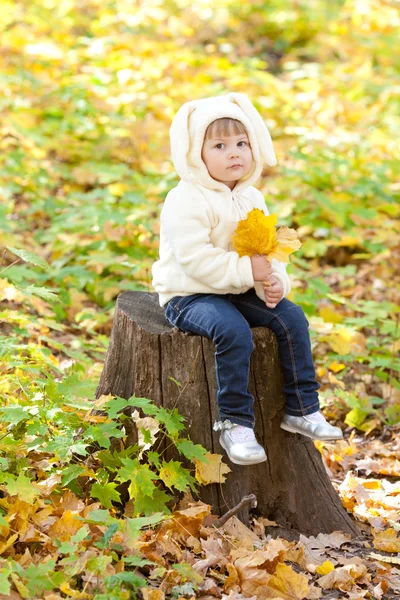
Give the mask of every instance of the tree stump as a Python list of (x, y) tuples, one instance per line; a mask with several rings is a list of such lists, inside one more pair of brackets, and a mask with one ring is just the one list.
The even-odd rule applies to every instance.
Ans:
[[(96, 395), (113, 394), (127, 399), (133, 395), (150, 398), (156, 405), (177, 409), (185, 417), (188, 435), (193, 442), (202, 444), (208, 451), (221, 454), (231, 469), (224, 484), (210, 484), (200, 489), (200, 499), (212, 505), (213, 513), (221, 515), (240, 502), (243, 496), (252, 493), (257, 497), (256, 513), (276, 522), (285, 529), (293, 529), (306, 535), (316, 535), (321, 532), (328, 533), (338, 530), (359, 535), (358, 528), (344, 509), (323, 465), (322, 459), (312, 440), (300, 435), (285, 432), (280, 427), (285, 401), (282, 391), (282, 382), (276, 338), (267, 328), (258, 327), (252, 329), (255, 346), (251, 359), (249, 388), (255, 399), (256, 435), (268, 454), (268, 461), (257, 465), (242, 466), (231, 463), (219, 443), (219, 432), (213, 432), (213, 422), (218, 419), (216, 400), (217, 389), (214, 360), (215, 344), (208, 338), (184, 332), (170, 326), (164, 315), (164, 309), (159, 306), (157, 293), (125, 292), (118, 297), (111, 336), (103, 371)], [(165, 459), (177, 458), (172, 448), (166, 448)], [(248, 519), (248, 509), (243, 509), (238, 516), (245, 523)], [(181, 390), (171, 378), (183, 384)]]

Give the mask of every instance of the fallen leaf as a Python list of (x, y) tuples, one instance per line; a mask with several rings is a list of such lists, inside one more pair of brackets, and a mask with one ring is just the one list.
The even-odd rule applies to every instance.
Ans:
[(335, 567), (332, 562), (331, 562), (328, 560), (323, 563), (323, 564), (316, 568), (316, 572), (320, 575), (326, 575), (332, 571)]
[(48, 533), (49, 536), (54, 539), (58, 539), (62, 541), (70, 540), (71, 537), (76, 534), (79, 529), (84, 526), (84, 523), (76, 518), (71, 511), (66, 510), (60, 519), (49, 528)]
[(225, 475), (232, 470), (224, 463), (222, 461), (223, 455), (208, 453), (205, 456), (206, 462), (199, 461), (198, 459), (194, 459), (194, 463), (196, 468), (195, 473), (195, 477), (200, 484), (205, 485), (212, 483), (224, 483), (226, 478)]
[(377, 553), (370, 553), (369, 555), (370, 557), (383, 562), (400, 565), (400, 557), (395, 557), (391, 556), (381, 555)]
[(375, 549), (387, 552), (400, 552), (400, 538), (392, 527), (383, 531), (377, 533), (373, 531), (374, 538), (373, 543)]
[(163, 591), (159, 589), (152, 588), (146, 587), (142, 587), (144, 588), (140, 588), (140, 590), (143, 596), (143, 600), (163, 600), (165, 599), (165, 595)]
[(361, 579), (367, 575), (368, 571), (366, 566), (362, 564), (352, 564), (336, 568), (328, 574), (317, 580), (318, 585), (325, 589), (335, 588), (344, 591), (350, 590), (355, 584), (357, 579)]
[(272, 576), (267, 584), (265, 589), (261, 590), (258, 597), (260, 600), (278, 598), (282, 600), (302, 600), (308, 598), (310, 589), (306, 575), (296, 573), (293, 568), (283, 563), (278, 563), (276, 570), (276, 574)]

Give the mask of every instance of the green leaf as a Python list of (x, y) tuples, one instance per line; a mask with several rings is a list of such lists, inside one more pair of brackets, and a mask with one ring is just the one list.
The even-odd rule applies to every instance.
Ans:
[(92, 558), (88, 560), (86, 564), (86, 568), (90, 571), (97, 572), (104, 572), (106, 568), (112, 561), (112, 557), (108, 555), (100, 555)]
[(8, 406), (0, 407), (0, 415), (2, 412), (2, 421), (10, 424), (15, 425), (22, 421), (30, 418), (29, 409), (28, 407), (24, 407), (17, 405), (15, 406)]
[(158, 452), (152, 451), (148, 451), (146, 454), (148, 461), (153, 465), (159, 470), (161, 465), (160, 460), (160, 455)]
[(91, 436), (93, 440), (97, 441), (100, 446), (109, 449), (111, 442), (111, 437), (120, 438), (124, 437), (124, 433), (118, 425), (118, 422), (111, 421), (95, 425), (90, 426), (87, 431), (87, 435)]
[(108, 510), (96, 509), (89, 512), (87, 516), (83, 520), (88, 523), (92, 523), (104, 525), (110, 525), (114, 523), (119, 523), (118, 519), (111, 516)]
[(372, 411), (367, 411), (360, 408), (353, 408), (346, 416), (344, 422), (351, 427), (361, 428), (360, 427), (370, 413)]
[(184, 456), (190, 460), (197, 459), (203, 462), (207, 461), (206, 457), (207, 451), (204, 447), (199, 444), (195, 444), (189, 439), (179, 439), (174, 442), (177, 448)]
[(4, 596), (9, 596), (10, 594), (11, 585), (8, 578), (9, 578), (10, 570), (4, 568), (0, 570), (0, 593), (6, 595)]
[(195, 588), (192, 582), (186, 582), (185, 584), (173, 586), (172, 591), (171, 589), (171, 594), (173, 598), (186, 597), (195, 597), (196, 595), (196, 591), (197, 585)]
[(35, 253), (23, 249), (19, 249), (11, 247), (7, 247), (12, 253), (20, 258), (25, 262), (33, 264), (42, 268), (47, 271), (50, 271), (51, 269), (50, 265), (41, 257)]
[(158, 564), (153, 561), (151, 561), (140, 556), (136, 556), (132, 555), (133, 556), (125, 556), (122, 558), (123, 562), (129, 565), (129, 566), (138, 567), (150, 565), (156, 565)]
[(134, 515), (137, 516), (142, 515), (146, 516), (150, 516), (156, 512), (162, 512), (166, 514), (170, 514), (171, 512), (167, 506), (167, 503), (171, 501), (171, 497), (164, 491), (159, 489), (156, 486), (151, 497), (139, 495), (134, 502)]
[[(130, 473), (131, 482), (129, 486), (129, 494), (131, 499), (134, 499), (140, 496), (152, 496), (156, 487), (153, 480), (159, 480), (159, 476), (153, 472), (147, 464), (140, 464), (137, 458), (133, 462), (135, 466)], [(126, 462), (129, 459), (123, 459), (124, 466), (128, 466)]]
[(115, 449), (112, 453), (107, 450), (104, 450), (97, 453), (97, 457), (103, 464), (106, 467), (113, 470), (122, 465), (122, 458), (129, 458), (133, 454), (138, 452), (138, 445), (132, 445), (120, 452)]
[(120, 461), (123, 465), (119, 470), (116, 477), (118, 481), (122, 482), (131, 481), (133, 475), (138, 468), (140, 464), (138, 459), (122, 458), (121, 457)]
[(127, 518), (125, 523), (125, 532), (129, 541), (131, 542), (136, 540), (140, 533), (142, 528), (157, 524), (164, 520), (167, 517), (163, 513), (159, 512), (150, 516), (133, 518)]
[(36, 598), (38, 595), (42, 596), (43, 592), (52, 590), (60, 586), (65, 580), (65, 574), (60, 571), (55, 571), (55, 560), (50, 560), (43, 563), (29, 565), (25, 572), (25, 576), (27, 581), (27, 586), (30, 593), (30, 597)]
[(39, 287), (32, 284), (31, 285), (25, 286), (18, 285), (18, 288), (21, 292), (30, 297), (34, 297), (36, 296), (50, 302), (62, 302), (59, 296), (47, 288), (43, 287)]
[(4, 516), (1, 513), (0, 516), (0, 527), (7, 526), (8, 526), (8, 523)]
[(73, 374), (66, 376), (61, 382), (57, 384), (57, 393), (67, 399), (75, 397), (80, 398), (90, 398), (94, 395), (96, 387), (96, 383), (85, 377), (82, 378), (78, 373), (73, 373)]
[(16, 480), (11, 480), (7, 482), (7, 492), (12, 496), (17, 495), (21, 499), (29, 503), (32, 503), (36, 497), (40, 495), (40, 493), (36, 486), (35, 482), (31, 481), (28, 477), (25, 476), (23, 472), (20, 472)]
[(165, 409), (164, 407), (160, 407), (159, 411), (156, 417), (159, 422), (164, 424), (166, 428), (168, 435), (175, 439), (178, 433), (184, 429), (183, 421), (184, 417), (179, 413), (177, 409), (169, 410)]
[(88, 454), (87, 453), (86, 449), (89, 444), (81, 442), (77, 442), (77, 443), (71, 445), (69, 449), (70, 449), (70, 453), (75, 453), (82, 456), (86, 456)]
[(162, 461), (162, 467), (159, 473), (160, 477), (167, 487), (171, 489), (174, 488), (180, 491), (185, 491), (189, 485), (192, 489), (197, 481), (191, 476), (189, 471), (183, 467), (181, 463), (172, 460), (168, 462)]
[(62, 486), (66, 486), (72, 481), (78, 478), (85, 470), (83, 466), (75, 464), (72, 464), (63, 470), (61, 482)]
[(105, 508), (112, 508), (112, 500), (120, 502), (120, 493), (115, 490), (117, 484), (111, 482), (103, 485), (96, 483), (93, 484), (91, 490), (91, 496), (98, 499)]
[(120, 589), (120, 583), (126, 583), (130, 584), (134, 588), (139, 588), (146, 587), (147, 579), (146, 581), (145, 577), (135, 572), (131, 572), (123, 572), (117, 573), (108, 577), (104, 578), (104, 583), (110, 590), (114, 590), (115, 588)]

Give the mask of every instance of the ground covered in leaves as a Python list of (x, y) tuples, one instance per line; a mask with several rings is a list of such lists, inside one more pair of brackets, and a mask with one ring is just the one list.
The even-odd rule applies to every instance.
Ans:
[[(33, 0), (29, 2), (5, 2), (1, 12), (0, 227), (0, 598), (111, 600), (180, 598), (281, 599), (345, 598), (386, 600), (400, 596), (400, 382), (400, 279), (398, 141), (400, 135), (398, 37), (400, 14), (396, 0), (348, 0), (304, 2), (224, 0), (220, 2), (97, 0)], [(349, 540), (341, 531), (309, 539), (286, 532), (263, 516), (246, 527), (233, 518), (218, 528), (207, 506), (190, 500), (200, 487), (218, 479), (224, 461), (187, 439), (180, 414), (155, 407), (149, 399), (94, 398), (109, 340), (116, 297), (123, 290), (151, 290), (151, 265), (157, 257), (160, 207), (167, 192), (178, 182), (170, 158), (168, 130), (175, 112), (186, 100), (230, 92), (248, 93), (270, 128), (279, 166), (264, 171), (258, 185), (281, 226), (295, 227), (303, 244), (288, 269), (294, 285), (289, 299), (301, 305), (308, 316), (324, 414), (346, 432), (344, 442), (317, 444), (334, 485), (360, 529), (360, 538)], [(162, 456), (165, 441), (193, 463), (192, 470)], [(127, 419), (120, 411), (130, 403), (139, 443), (129, 444)]]

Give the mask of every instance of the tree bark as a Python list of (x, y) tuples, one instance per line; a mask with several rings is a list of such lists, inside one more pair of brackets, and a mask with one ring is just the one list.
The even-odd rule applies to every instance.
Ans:
[[(255, 349), (252, 354), (249, 381), (249, 388), (255, 399), (256, 429), (257, 438), (267, 451), (268, 461), (248, 467), (232, 464), (219, 444), (219, 432), (213, 432), (213, 424), (218, 418), (216, 399), (217, 388), (214, 359), (215, 345), (210, 339), (172, 328), (166, 320), (163, 309), (159, 306), (157, 294), (141, 292), (124, 292), (118, 298), (111, 336), (103, 371), (96, 395), (113, 394), (127, 399), (133, 395), (149, 398), (157, 405), (177, 409), (186, 419), (187, 433), (193, 442), (202, 444), (208, 451), (221, 454), (232, 471), (223, 485), (213, 484), (202, 487), (199, 498), (212, 505), (214, 514), (221, 515), (239, 503), (244, 495), (255, 494), (257, 499), (256, 513), (275, 521), (283, 527), (308, 535), (339, 530), (358, 535), (358, 528), (344, 509), (323, 465), (321, 457), (312, 440), (303, 436), (284, 432), (280, 427), (285, 401), (282, 391), (282, 382), (276, 338), (267, 328), (252, 328)], [(248, 519), (248, 504), (238, 515), (245, 523)], [(176, 458), (173, 448), (165, 448), (165, 459)], [(180, 388), (173, 379), (181, 383)]]

